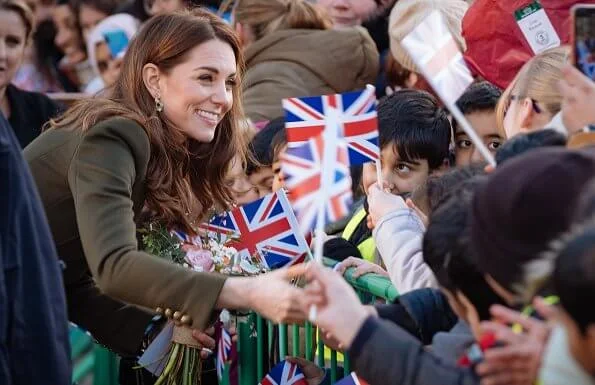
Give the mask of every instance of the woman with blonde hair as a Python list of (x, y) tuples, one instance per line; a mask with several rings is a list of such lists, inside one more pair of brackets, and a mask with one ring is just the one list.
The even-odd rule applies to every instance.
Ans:
[(563, 76), (562, 70), (568, 59), (569, 49), (565, 47), (559, 47), (544, 52), (534, 57), (523, 66), (501, 97), (497, 107), (497, 118), (500, 129), (505, 136), (510, 138), (520, 133), (526, 133), (546, 128), (553, 128), (566, 134), (566, 131), (560, 123), (562, 119), (555, 119), (561, 110), (562, 96), (559, 90), (559, 83)]
[(358, 27), (335, 30), (331, 29), (331, 22), (317, 6), (305, 0), (237, 0), (233, 9), (233, 24), (244, 46), (247, 70), (244, 81), (244, 103), (246, 114), (254, 122), (268, 121), (283, 114), (281, 99), (291, 97), (297, 97), (346, 92), (363, 88), (369, 83), (374, 83), (378, 72), (379, 55), (374, 42), (365, 29)]
[[(241, 48), (234, 31), (221, 19), (205, 11), (159, 15), (148, 21), (132, 41), (124, 57), (121, 72), (108, 97), (85, 100), (74, 106), (25, 149), (25, 155), (37, 184), (60, 257), (65, 261), (64, 279), (70, 320), (90, 331), (97, 340), (121, 355), (134, 359), (144, 341), (152, 335), (147, 333), (156, 313), (162, 313), (198, 331), (207, 330), (219, 309), (251, 308), (276, 322), (290, 322), (304, 318), (300, 306), (300, 290), (286, 282), (286, 271), (278, 271), (253, 278), (233, 277), (195, 272), (144, 252), (138, 247), (137, 228), (143, 227), (141, 212), (146, 212), (168, 228), (177, 228), (194, 236), (196, 226), (212, 207), (230, 207), (233, 195), (224, 179), (231, 161), (236, 155), (245, 153), (240, 127), (242, 115), (240, 83), (243, 65)], [(119, 383), (135, 383), (133, 373)]]

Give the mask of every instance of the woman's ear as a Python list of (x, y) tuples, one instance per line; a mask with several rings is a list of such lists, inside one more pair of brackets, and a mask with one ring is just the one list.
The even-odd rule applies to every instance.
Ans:
[(151, 63), (148, 63), (143, 66), (142, 71), (142, 76), (144, 84), (147, 89), (154, 99), (161, 94), (160, 79), (160, 73), (159, 68), (155, 65)]
[(527, 132), (531, 130), (533, 122), (534, 115), (533, 102), (530, 98), (524, 98), (520, 104), (519, 102), (519, 109), (518, 113), (521, 132)]

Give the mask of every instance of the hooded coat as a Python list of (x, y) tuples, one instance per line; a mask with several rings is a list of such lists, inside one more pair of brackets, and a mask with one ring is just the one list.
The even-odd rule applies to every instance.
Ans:
[(281, 103), (282, 98), (310, 96), (345, 92), (364, 88), (368, 84), (375, 84), (379, 66), (379, 55), (375, 44), (366, 30), (360, 27), (339, 30), (320, 30), (300, 29), (280, 30), (265, 36), (250, 45), (245, 51), (246, 71), (243, 84), (245, 113), (254, 122), (266, 121), (284, 115)]

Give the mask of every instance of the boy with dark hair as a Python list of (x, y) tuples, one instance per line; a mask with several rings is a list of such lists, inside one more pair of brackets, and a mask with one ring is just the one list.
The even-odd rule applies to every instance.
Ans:
[(283, 116), (269, 121), (267, 125), (253, 137), (249, 145), (249, 149), (253, 159), (250, 158), (246, 170), (250, 183), (256, 187), (261, 198), (272, 191), (274, 176), (272, 168), (274, 156), (274, 149), (272, 142), (279, 132), (285, 131), (285, 120)]
[[(489, 149), (494, 155), (505, 139), (498, 129), (496, 115), (496, 106), (501, 95), (501, 90), (487, 81), (472, 84), (459, 99), (456, 104), (488, 149)], [(453, 119), (453, 126), (455, 138), (455, 163), (457, 167), (464, 166), (473, 163), (484, 163), (485, 161), (468, 136), (458, 125)]]
[[(451, 126), (446, 113), (437, 103), (436, 99), (428, 93), (416, 90), (401, 90), (380, 101), (378, 112), (383, 187), (385, 191), (391, 193), (387, 199), (394, 200), (400, 199), (402, 206), (397, 206), (396, 215), (388, 215), (380, 222), (373, 235), (368, 226), (367, 215), (369, 210), (365, 206), (358, 210), (347, 225), (341, 237), (356, 246), (362, 258), (368, 261), (380, 261), (375, 251), (378, 251), (397, 290), (401, 293), (417, 288), (435, 286), (435, 280), (427, 267), (419, 268), (423, 263), (420, 252), (424, 226), (420, 219), (405, 204), (402, 198), (394, 195), (406, 196), (425, 183), (429, 176), (442, 169), (448, 161)], [(375, 163), (368, 163), (363, 166), (362, 183), (371, 207), (370, 189), (377, 184)]]

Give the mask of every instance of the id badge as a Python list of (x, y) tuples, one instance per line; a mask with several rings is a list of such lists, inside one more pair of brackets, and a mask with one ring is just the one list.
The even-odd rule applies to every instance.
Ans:
[(516, 20), (525, 38), (529, 44), (534, 54), (538, 54), (550, 48), (558, 47), (561, 43), (560, 39), (545, 11), (539, 1), (535, 0), (527, 6), (516, 10), (514, 14)]

